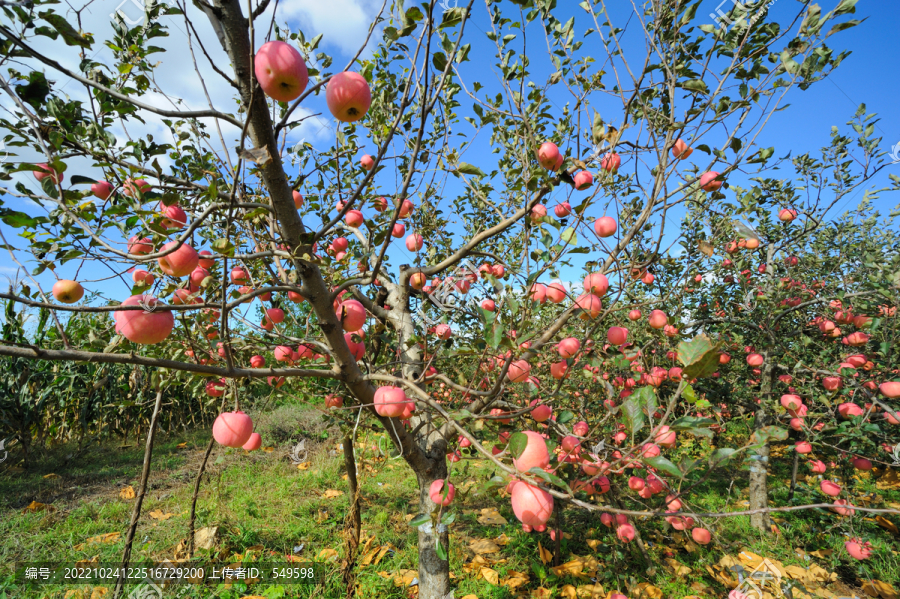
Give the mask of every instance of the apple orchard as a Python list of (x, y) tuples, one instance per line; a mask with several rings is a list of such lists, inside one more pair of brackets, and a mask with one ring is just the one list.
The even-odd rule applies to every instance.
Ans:
[[(340, 65), (318, 47), (322, 37), (264, 16), (268, 3), (213, 0), (208, 5), (150, 4), (142, 24), (114, 23), (112, 38), (103, 42), (66, 21), (59, 4), (37, 2), (43, 11), (4, 7), (0, 35), (6, 66), (0, 78), (6, 114), (0, 123), (10, 157), (2, 166), (2, 208), (4, 250), (29, 268), (3, 296), (12, 319), (40, 312), (51, 336), (42, 345), (4, 337), (0, 355), (11, 360), (133, 365), (146, 371), (155, 392), (154, 428), (166, 393), (185, 388), (218, 406), (210, 444), (253, 451), (266, 442), (254, 429), (251, 389), (320, 397), (345, 436), (348, 468), (353, 469), (353, 441), (360, 425), (382, 429), (418, 482), (418, 597), (444, 599), (452, 590), (447, 556), (454, 539), (454, 508), (470, 459), (486, 463), (494, 476), (478, 478), (470, 492), (511, 506), (524, 531), (557, 540), (568, 512), (587, 514), (607, 528), (612, 543), (644, 550), (642, 527), (681, 530), (700, 545), (715, 543), (721, 518), (748, 518), (759, 534), (773, 534), (772, 513), (815, 509), (846, 536), (845, 551), (855, 560), (889, 559), (889, 551), (855, 532), (861, 517), (898, 512), (852, 504), (853, 473), (892, 466), (900, 438), (900, 375), (898, 369), (900, 258), (896, 223), (866, 204), (839, 218), (833, 209), (862, 191), (888, 163), (864, 106), (831, 131), (830, 145), (821, 149), (761, 147), (762, 130), (793, 94), (824, 81), (842, 62), (841, 31), (856, 26), (854, 0), (799, 6), (794, 21), (755, 20), (726, 27), (709, 25), (696, 4), (655, 1), (613, 16), (602, 1), (511, 0), (446, 8), (437, 3), (385, 2), (353, 59)], [(195, 110), (163, 100), (167, 81), (154, 78), (160, 43), (175, 25), (194, 32), (191, 70), (224, 83), (230, 97), (206, 94), (209, 106)], [(696, 486), (723, 472), (743, 472), (750, 506), (743, 511), (702, 512), (691, 505)], [(359, 540), (359, 492), (351, 475), (345, 583), (353, 593), (352, 564)], [(334, 130), (331, 146), (285, 141), (314, 112)], [(151, 119), (165, 129), (168, 141), (130, 134)], [(776, 459), (793, 463), (793, 477), (774, 480), (769, 471)], [(113, 49), (116, 65), (94, 62), (91, 50), (102, 43)], [(625, 45), (622, 29), (629, 14), (641, 43)], [(218, 44), (229, 60), (215, 64), (202, 44)], [(90, 318), (93, 340), (66, 332)], [(772, 502), (772, 486), (790, 487), (790, 502)], [(819, 488), (799, 487), (798, 472), (818, 476)], [(128, 561), (139, 501), (123, 559)]]

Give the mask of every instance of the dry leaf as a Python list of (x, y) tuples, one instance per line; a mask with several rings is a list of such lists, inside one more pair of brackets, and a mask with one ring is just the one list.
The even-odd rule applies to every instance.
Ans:
[(85, 595), (86, 589), (73, 589), (66, 592), (63, 599), (85, 599)]
[(397, 571), (397, 575), (392, 578), (396, 587), (407, 587), (417, 578), (417, 570), (402, 569)]
[(267, 453), (271, 453), (274, 451), (274, 447), (269, 446), (267, 447), (263, 447), (262, 450)]
[(157, 509), (150, 512), (149, 511), (148, 515), (155, 520), (164, 521), (176, 515), (173, 513), (166, 513), (161, 510)]
[(483, 525), (505, 525), (509, 522), (500, 514), (496, 508), (485, 508), (481, 510), (481, 514), (477, 519), (478, 522)]
[(877, 525), (888, 531), (892, 534), (896, 536), (900, 536), (900, 531), (896, 525), (891, 521), (884, 517), (878, 514), (875, 519)]
[(874, 591), (882, 599), (900, 599), (900, 595), (896, 591), (893, 586), (885, 582), (878, 580), (868, 580), (863, 585), (863, 591), (871, 595), (876, 596), (870, 591)]
[(324, 492), (323, 497), (329, 499), (339, 497), (344, 495), (343, 491), (333, 489), (329, 489)]
[(475, 595), (473, 594), (469, 594), (461, 598), (464, 599), (477, 599), (479, 598)]
[(176, 449), (183, 449), (187, 448), (187, 442), (185, 442), (176, 445)]
[(714, 253), (713, 245), (705, 241), (701, 240), (699, 243), (699, 248), (702, 253), (709, 257), (712, 257)]
[(90, 596), (90, 599), (101, 599), (104, 597), (111, 596), (110, 590), (106, 587), (101, 587), (97, 586), (99, 587), (94, 587)]
[(24, 514), (28, 512), (39, 512), (47, 510), (51, 512), (56, 511), (52, 505), (44, 504), (36, 501), (32, 501), (22, 512)]
[(539, 556), (543, 564), (550, 563), (553, 559), (553, 554), (549, 551), (545, 549), (539, 541), (538, 546)]
[(468, 547), (473, 552), (477, 554), (486, 554), (500, 552), (500, 547), (495, 543), (488, 539), (477, 539), (470, 542)]
[(529, 582), (528, 574), (510, 570), (506, 578), (502, 579), (500, 583), (503, 586), (513, 589), (526, 584)]
[(297, 465), (298, 470), (306, 470), (310, 468), (311, 466), (311, 462), (307, 461)]
[(59, 478), (59, 475), (58, 475), (54, 473), (50, 473), (45, 475), (41, 478), (48, 479), (52, 479)]
[(83, 543), (74, 546), (73, 549), (79, 551), (88, 546), (96, 544), (108, 544), (115, 543), (120, 538), (121, 534), (118, 532), (111, 532), (89, 538)]
[(121, 499), (126, 500), (134, 499), (136, 495), (133, 487), (130, 485), (120, 490), (118, 495)]
[(568, 584), (563, 586), (560, 592), (561, 597), (565, 599), (577, 599), (578, 597), (576, 589), (573, 585)]
[(194, 536), (195, 546), (197, 549), (210, 550), (216, 546), (218, 542), (218, 527), (205, 527), (196, 531)]
[(603, 599), (606, 595), (604, 592), (603, 587), (599, 584), (580, 585), (577, 589), (577, 596), (581, 599)]
[(338, 555), (336, 550), (329, 548), (325, 548), (320, 551), (316, 559), (322, 561), (329, 560), (334, 561)]
[(588, 539), (586, 542), (587, 544), (591, 549), (596, 551), (599, 546), (602, 545), (602, 541), (592, 539)]
[(833, 554), (833, 549), (822, 549), (810, 552), (809, 551), (809, 555), (823, 559), (828, 557)]
[(876, 488), (880, 490), (900, 490), (900, 477), (895, 469), (887, 468), (885, 473), (876, 481)]
[(583, 571), (585, 567), (584, 559), (577, 558), (553, 568), (552, 570), (556, 576), (562, 576), (566, 575), (575, 576), (584, 576)]
[(677, 577), (687, 576), (693, 571), (688, 567), (683, 564), (672, 558), (666, 558), (665, 562), (667, 565)]
[(504, 533), (494, 539), (494, 541), (497, 545), (504, 546), (508, 544), (510, 540), (508, 536)]
[(662, 599), (663, 595), (662, 591), (657, 587), (648, 583), (640, 583), (635, 588), (633, 592), (634, 599)]
[(480, 576), (482, 577), (491, 584), (496, 586), (499, 585), (499, 577), (498, 573), (494, 570), (486, 567), (482, 567), (480, 571)]

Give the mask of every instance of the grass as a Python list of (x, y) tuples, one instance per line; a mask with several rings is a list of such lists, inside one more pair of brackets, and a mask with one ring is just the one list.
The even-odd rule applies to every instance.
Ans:
[[(827, 587), (838, 596), (861, 595), (860, 580), (875, 578), (895, 585), (900, 578), (897, 540), (868, 516), (844, 520), (826, 512), (798, 512), (775, 516), (779, 533), (761, 536), (744, 516), (712, 522), (713, 544), (699, 548), (662, 521), (637, 521), (647, 546), (650, 570), (633, 543), (625, 546), (592, 514), (569, 508), (563, 514), (562, 562), (592, 556), (599, 562), (583, 576), (555, 572), (539, 558), (538, 547), (556, 549), (548, 534), (522, 533), (507, 499), (475, 494), (475, 485), (469, 493), (457, 492), (450, 555), (456, 598), (474, 594), (480, 599), (526, 596), (541, 586), (555, 596), (566, 596), (568, 584), (582, 589), (597, 582), (606, 591), (618, 589), (636, 598), (640, 582), (658, 586), (663, 597), (724, 596), (729, 589), (708, 571), (724, 556), (748, 550), (791, 566), (817, 565), (836, 575)], [(272, 450), (249, 453), (215, 447), (201, 489), (196, 528), (217, 527), (221, 536), (215, 549), (199, 551), (199, 560), (239, 561), (245, 558), (285, 562), (288, 555), (325, 563), (326, 583), (316, 586), (185, 585), (180, 595), (167, 588), (165, 597), (237, 599), (244, 596), (341, 598), (340, 561), (344, 557), (343, 521), (348, 505), (338, 430), (327, 428), (317, 408), (285, 406), (257, 417), (257, 427)], [(135, 500), (118, 496), (129, 484), (137, 488), (143, 453), (142, 445), (123, 448), (114, 443), (91, 447), (75, 456), (71, 447), (56, 447), (35, 460), (33, 470), (0, 472), (0, 599), (42, 597), (91, 598), (92, 587), (15, 588), (11, 575), (15, 562), (36, 561), (72, 562), (82, 560), (118, 563)], [(416, 482), (403, 462), (380, 452), (385, 440), (372, 432), (359, 434), (363, 538), (373, 537), (363, 554), (387, 547), (380, 559), (357, 570), (361, 597), (408, 598), (409, 588), (395, 584), (395, 577), (416, 569), (416, 533), (406, 522), (416, 511)], [(208, 430), (161, 435), (154, 451), (153, 468), (134, 545), (132, 561), (172, 559), (180, 542), (186, 538), (193, 482), (208, 439)], [(746, 498), (746, 473), (735, 469), (701, 484), (692, 495), (692, 505), (698, 510), (736, 510)], [(873, 475), (854, 481), (854, 495), (867, 494), (872, 506), (900, 502), (900, 489), (878, 490)], [(846, 532), (871, 540), (876, 552), (870, 560), (857, 563), (842, 550)], [(454, 466), (456, 480), (486, 481), (493, 473), (483, 462), (464, 460)], [(470, 541), (500, 538), (500, 551), (483, 555), (484, 564), (474, 565)], [(516, 589), (488, 583), (481, 568), (491, 568), (501, 581), (517, 572), (527, 575), (528, 583)], [(807, 485), (803, 466), (794, 503), (820, 502), (817, 484)], [(292, 445), (303, 438), (310, 453), (301, 470), (286, 457)], [(773, 459), (774, 480), (790, 480), (790, 453)], [(496, 507), (508, 525), (479, 524), (479, 509)], [(770, 494), (779, 505), (787, 503), (787, 486), (774, 484)], [(88, 538), (119, 532), (113, 542), (85, 544)], [(53, 507), (33, 513), (26, 508), (33, 500)], [(679, 450), (688, 454), (707, 442), (690, 441)], [(831, 549), (832, 554), (812, 558), (808, 553)], [(327, 490), (345, 492), (330, 498)]]

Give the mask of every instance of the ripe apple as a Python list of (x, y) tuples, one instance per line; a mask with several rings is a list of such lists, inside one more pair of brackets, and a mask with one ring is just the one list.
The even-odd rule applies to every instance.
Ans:
[(396, 238), (402, 237), (405, 233), (405, 225), (402, 223), (395, 223), (392, 229), (391, 235)]
[(672, 147), (671, 151), (675, 159), (685, 159), (689, 158), (693, 151), (683, 140), (679, 138)]
[(60, 173), (53, 169), (46, 163), (41, 163), (34, 165), (39, 168), (32, 173), (39, 182), (48, 177), (52, 179), (54, 183), (58, 183), (64, 179), (64, 173)]
[(554, 212), (558, 218), (563, 218), (567, 216), (571, 213), (571, 205), (567, 202), (563, 202), (554, 206)]
[(574, 185), (577, 190), (585, 190), (591, 187), (594, 179), (593, 174), (587, 171), (581, 171), (575, 175), (574, 180)]
[(714, 171), (710, 171), (701, 175), (699, 182), (702, 189), (709, 192), (718, 190), (722, 187), (723, 181), (715, 179), (719, 176), (719, 173)]
[(326, 100), (329, 110), (336, 119), (343, 122), (354, 122), (359, 120), (365, 115), (371, 104), (371, 94), (369, 85), (363, 76), (355, 72), (342, 72), (333, 76), (328, 83), (326, 93)]
[(303, 206), (304, 202), (304, 198), (297, 190), (292, 191), (292, 196), (295, 208), (299, 210)]
[(113, 312), (116, 332), (122, 335), (134, 343), (143, 344), (156, 344), (166, 339), (174, 328), (174, 317), (171, 311), (154, 309), (161, 305), (156, 298), (148, 295), (136, 295), (130, 297), (122, 303), (122, 306), (144, 306), (144, 310), (125, 310)]
[(599, 237), (609, 237), (615, 234), (617, 228), (617, 224), (616, 220), (608, 216), (603, 216), (595, 221), (594, 225), (595, 231)]
[(363, 155), (360, 161), (361, 166), (367, 171), (371, 171), (375, 166), (375, 162), (373, 157), (367, 154)]
[(308, 84), (308, 71), (302, 56), (294, 47), (283, 41), (274, 40), (264, 44), (259, 49), (254, 60), (254, 71), (256, 78), (266, 95), (280, 102), (290, 102), (300, 97)]
[(362, 213), (358, 210), (351, 210), (346, 213), (345, 218), (345, 222), (349, 227), (356, 228), (363, 224), (364, 220)]
[(62, 303), (71, 304), (80, 300), (84, 294), (84, 289), (80, 283), (70, 280), (59, 280), (52, 286), (52, 293), (55, 298)]
[(148, 192), (152, 187), (145, 179), (135, 179), (127, 178), (123, 185), (123, 194), (128, 197), (136, 197), (139, 193), (142, 194)]
[(417, 234), (411, 234), (406, 238), (405, 243), (406, 246), (409, 251), (417, 252), (421, 250), (423, 246), (424, 242), (423, 237)]
[(539, 163), (543, 168), (555, 170), (555, 166), (561, 156), (558, 147), (555, 143), (547, 141), (541, 145), (537, 152), (537, 159)]
[(601, 161), (601, 168), (608, 172), (616, 172), (621, 164), (621, 158), (618, 154), (613, 152), (605, 155)]
[(91, 191), (98, 199), (105, 200), (109, 197), (113, 190), (113, 186), (106, 181), (99, 181), (91, 185)]
[(144, 238), (138, 239), (138, 236), (132, 236), (128, 242), (128, 253), (135, 255), (144, 255), (153, 251), (153, 246), (150, 238)]
[(173, 249), (175, 250), (170, 253), (157, 259), (161, 270), (165, 273), (175, 277), (181, 277), (189, 274), (199, 265), (199, 256), (194, 248), (186, 244), (182, 244), (179, 248), (177, 241), (172, 241), (164, 245), (161, 249), (162, 253)]

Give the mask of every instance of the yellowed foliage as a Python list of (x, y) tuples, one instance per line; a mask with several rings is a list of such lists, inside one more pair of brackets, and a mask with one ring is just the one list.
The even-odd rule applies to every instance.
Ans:
[(661, 589), (649, 583), (639, 583), (632, 592), (632, 599), (662, 599), (663, 595)]
[(686, 576), (691, 574), (692, 570), (688, 567), (683, 564), (672, 558), (666, 558), (665, 562), (668, 568), (678, 577)]
[(560, 591), (560, 596), (566, 599), (577, 599), (578, 597), (576, 589), (573, 585), (569, 584), (564, 585)]
[(482, 567), (480, 571), (480, 576), (484, 579), (491, 584), (496, 586), (499, 585), (499, 575), (494, 569), (486, 567)]
[(900, 531), (896, 525), (891, 521), (884, 517), (878, 514), (875, 519), (877, 525), (884, 529), (888, 531), (892, 534), (896, 536), (900, 536)]
[(93, 588), (89, 599), (100, 599), (111, 596), (112, 594), (109, 588), (103, 587), (98, 586)]
[(481, 514), (477, 519), (478, 522), (483, 525), (505, 525), (509, 522), (500, 514), (496, 508), (485, 508), (481, 510)]
[(507, 545), (510, 541), (509, 537), (504, 533), (494, 539), (494, 542), (498, 545), (503, 546)]
[(593, 539), (589, 539), (586, 541), (588, 546), (593, 550), (597, 550), (598, 547), (602, 545), (602, 542), (598, 540)]
[(262, 450), (267, 453), (271, 453), (274, 451), (274, 447), (268, 446), (267, 447), (263, 447)]
[(119, 498), (126, 500), (130, 500), (135, 498), (136, 494), (134, 488), (130, 485), (121, 490), (118, 494)]
[(545, 549), (539, 541), (538, 546), (539, 557), (544, 565), (554, 560), (553, 559), (553, 554), (549, 550)]
[(45, 475), (41, 478), (48, 479), (54, 479), (59, 478), (59, 475), (58, 475), (54, 473), (49, 473)]
[(900, 476), (897, 471), (891, 468), (887, 468), (885, 473), (876, 481), (876, 488), (880, 490), (900, 490)]
[(589, 584), (577, 587), (577, 595), (579, 599), (603, 599), (606, 595), (601, 584)]
[(468, 546), (471, 551), (477, 554), (487, 554), (499, 552), (500, 548), (494, 541), (487, 539), (475, 539), (470, 542)]
[(529, 582), (529, 576), (525, 573), (514, 571), (508, 571), (507, 576), (499, 582), (501, 585), (513, 589), (526, 584)]
[(167, 513), (161, 510), (157, 509), (152, 511), (148, 513), (148, 516), (156, 520), (163, 521), (168, 520), (176, 515), (173, 513)]
[(323, 495), (324, 498), (329, 499), (340, 497), (344, 495), (344, 491), (334, 489), (330, 489), (325, 491)]
[(331, 548), (325, 548), (320, 551), (317, 556), (317, 561), (326, 561), (324, 560), (334, 561), (337, 559), (338, 555), (337, 551)]
[(74, 546), (73, 550), (79, 551), (88, 546), (96, 544), (109, 544), (117, 542), (121, 535), (119, 532), (112, 532), (89, 538), (83, 543)]
[(32, 513), (44, 511), (48, 511), (52, 512), (56, 511), (56, 508), (50, 505), (44, 504), (36, 501), (32, 501), (22, 512), (24, 514), (28, 512), (32, 512)]
[(863, 585), (863, 591), (872, 596), (877, 596), (883, 599), (900, 599), (900, 596), (895, 588), (891, 585), (885, 582), (878, 580), (868, 580)]
[(297, 465), (297, 469), (301, 470), (302, 471), (308, 470), (311, 466), (311, 462), (310, 461), (306, 461), (301, 463)]
[(399, 569), (393, 577), (393, 582), (396, 587), (408, 587), (417, 576), (417, 571), (409, 569)]
[(186, 449), (187, 447), (187, 442), (184, 442), (176, 445), (176, 449)]

